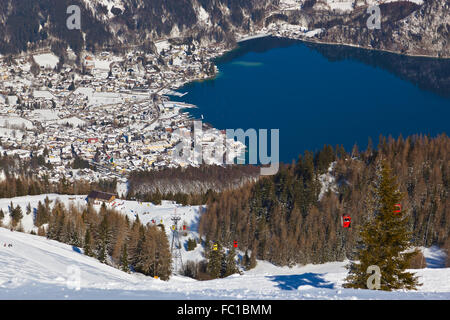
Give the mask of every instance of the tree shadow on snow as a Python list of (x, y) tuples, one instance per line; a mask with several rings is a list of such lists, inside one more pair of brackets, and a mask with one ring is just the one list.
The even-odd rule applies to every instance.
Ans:
[(445, 268), (446, 264), (447, 255), (444, 250), (443, 250), (436, 246), (433, 246), (429, 248), (425, 248), (424, 252), (423, 252), (425, 257), (426, 265), (427, 268)]
[(301, 286), (307, 285), (316, 288), (323, 288), (332, 289), (334, 288), (334, 284), (326, 281), (323, 277), (322, 278), (323, 274), (313, 273), (303, 273), (305, 274), (288, 275), (268, 276), (269, 279), (278, 283), (278, 287), (283, 290), (297, 290)]
[(430, 256), (425, 258), (426, 262), (426, 267), (429, 268), (445, 268), (446, 264), (446, 257), (444, 256)]

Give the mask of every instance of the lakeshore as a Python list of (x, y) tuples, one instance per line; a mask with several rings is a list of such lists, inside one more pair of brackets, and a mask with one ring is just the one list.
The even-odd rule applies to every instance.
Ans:
[[(81, 77), (74, 66), (64, 65), (62, 74), (52, 72), (59, 60), (48, 49), (15, 57), (16, 64), (9, 65), (4, 58), (0, 63), (3, 80), (0, 84), (0, 102), (3, 120), (0, 130), (3, 154), (27, 159), (44, 156), (45, 163), (53, 167), (40, 167), (39, 176), (49, 176), (51, 181), (57, 181), (63, 176), (71, 180), (76, 179), (97, 180), (103, 178), (118, 178), (125, 182), (128, 173), (134, 170), (149, 170), (165, 167), (195, 165), (194, 163), (173, 161), (173, 152), (178, 144), (193, 133), (189, 129), (195, 119), (206, 120), (208, 128), (235, 129), (281, 129), (281, 161), (290, 162), (306, 150), (317, 150), (325, 144), (343, 144), (348, 151), (355, 143), (364, 148), (369, 137), (375, 141), (379, 134), (398, 136), (418, 133), (433, 134), (447, 132), (449, 126), (442, 120), (448, 118), (447, 103), (450, 96), (450, 83), (448, 78), (440, 78), (450, 68), (448, 59), (419, 58), (334, 44), (326, 45), (274, 36), (265, 31), (250, 35), (240, 35), (237, 46), (233, 49), (223, 45), (200, 47), (191, 52), (189, 45), (172, 45), (165, 39), (156, 43), (159, 54), (149, 54), (132, 48), (122, 57), (106, 51), (96, 54), (84, 53), (83, 64), (89, 74)], [(377, 115), (373, 110), (379, 107), (381, 112), (395, 114), (397, 118), (412, 117), (408, 122), (390, 119), (364, 125), (352, 116), (344, 117), (330, 106), (334, 106), (344, 114), (349, 113), (376, 119)], [(445, 116), (436, 118), (419, 107), (418, 103), (427, 104)], [(366, 114), (354, 106), (372, 96), (377, 100), (367, 103), (370, 111)], [(36, 77), (30, 74), (30, 57), (40, 66), (40, 74)], [(74, 157), (87, 161), (83, 168), (72, 169)], [(413, 105), (414, 117), (407, 113), (407, 105)], [(233, 154), (240, 155), (242, 146), (236, 145)], [(392, 101), (382, 100), (379, 96), (390, 96)], [(223, 136), (223, 131), (215, 130), (217, 137)], [(380, 86), (375, 94), (369, 88)], [(385, 71), (374, 71), (371, 67), (380, 68)], [(314, 31), (302, 30), (303, 34)], [(295, 51), (296, 46), (304, 49)], [(394, 89), (403, 88), (400, 93)]]
[[(306, 150), (318, 150), (325, 144), (342, 144), (349, 152), (356, 142), (361, 149), (366, 146), (370, 137), (375, 145), (380, 134), (396, 137), (414, 134), (439, 134), (450, 129), (445, 119), (449, 117), (450, 88), (446, 79), (439, 78), (449, 68), (448, 60), (412, 57), (343, 46), (331, 46), (273, 37), (259, 37), (241, 42), (238, 47), (215, 59), (221, 76), (206, 81), (189, 83), (179, 89), (188, 93), (182, 100), (195, 104), (199, 108), (190, 111), (193, 117), (203, 116), (215, 127), (222, 129), (229, 128), (280, 129), (280, 149), (282, 162), (290, 162)], [(412, 71), (426, 69), (436, 79), (427, 79), (425, 75)]]

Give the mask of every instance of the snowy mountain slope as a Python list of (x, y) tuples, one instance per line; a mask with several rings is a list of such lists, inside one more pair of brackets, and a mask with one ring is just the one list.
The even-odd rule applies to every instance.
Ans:
[[(184, 207), (169, 201), (163, 201), (161, 205), (154, 205), (148, 202), (142, 202), (122, 200), (117, 200), (106, 207), (112, 208), (127, 216), (132, 222), (138, 215), (140, 220), (144, 225), (148, 223), (157, 225), (161, 223), (165, 226), (165, 230), (170, 242), (172, 235), (172, 224), (171, 217), (175, 214), (181, 217), (179, 225), (179, 229), (183, 229), (184, 224), (187, 230), (180, 230), (180, 239), (184, 244), (189, 238), (198, 239), (198, 225), (202, 208), (201, 206), (188, 206)], [(0, 199), (0, 208), (4, 213), (3, 225), (8, 226), (11, 219), (9, 215), (9, 208), (12, 202), (13, 207), (21, 206), (23, 217), (21, 221), (24, 232), (34, 231), (36, 234), (38, 229), (34, 224), (34, 213), (40, 201), (43, 205), (46, 197), (51, 201), (50, 208), (53, 208), (56, 201), (63, 203), (67, 209), (71, 205), (78, 207), (82, 207), (86, 205), (86, 195), (70, 195), (45, 194), (41, 195)], [(183, 261), (192, 260), (196, 261), (201, 259), (202, 247), (198, 246), (194, 251), (187, 251), (184, 245), (182, 249)], [(27, 216), (26, 211), (28, 204), (31, 208), (31, 213)], [(101, 205), (93, 205), (96, 210), (100, 209)]]
[[(103, 291), (107, 289), (109, 293), (114, 292), (113, 296), (118, 298), (124, 293), (123, 298), (127, 298), (126, 290), (141, 291), (145, 289), (146, 293), (141, 298), (157, 298), (164, 294), (164, 289), (168, 284), (158, 280), (137, 274), (133, 276), (106, 265), (99, 263), (96, 259), (85, 256), (71, 246), (59, 243), (45, 238), (12, 231), (0, 227), (0, 242), (1, 246), (0, 253), (0, 299), (57, 299), (70, 297), (75, 298), (112, 298)], [(69, 289), (66, 282), (70, 277), (68, 266), (75, 266), (80, 268), (81, 290)], [(13, 247), (3, 247), (4, 243), (11, 243)], [(91, 292), (97, 292), (94, 296)]]
[[(416, 271), (424, 285), (418, 292), (378, 292), (366, 290), (342, 289), (341, 285), (346, 274), (345, 263), (337, 262), (320, 265), (309, 265), (291, 268), (281, 268), (260, 260), (256, 268), (242, 275), (234, 275), (227, 278), (208, 281), (199, 281), (179, 276), (173, 276), (169, 281), (165, 282), (138, 274), (128, 274), (103, 264), (92, 258), (83, 255), (71, 246), (41, 237), (12, 231), (0, 227), (0, 299), (450, 299), (450, 269), (424, 269)], [(76, 266), (80, 268), (81, 290), (72, 289), (66, 285), (70, 276), (67, 266)], [(3, 247), (4, 243), (11, 243), (13, 247)]]

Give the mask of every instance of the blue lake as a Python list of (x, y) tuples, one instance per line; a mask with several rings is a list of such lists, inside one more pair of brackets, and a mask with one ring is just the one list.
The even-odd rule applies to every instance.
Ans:
[(219, 129), (280, 129), (280, 161), (291, 162), (306, 150), (317, 151), (325, 144), (342, 145), (349, 151), (356, 142), (361, 150), (366, 147), (370, 136), (376, 146), (380, 134), (396, 137), (400, 135), (423, 134), (434, 136), (441, 133), (448, 133), (450, 126), (450, 60), (417, 58), (341, 46), (309, 44), (298, 41), (268, 37), (242, 42), (239, 47), (216, 60), (220, 73), (215, 79), (188, 84), (177, 91), (189, 93), (183, 97), (174, 99), (198, 105), (198, 109), (190, 109), (191, 114), (197, 118), (204, 116), (204, 121)]

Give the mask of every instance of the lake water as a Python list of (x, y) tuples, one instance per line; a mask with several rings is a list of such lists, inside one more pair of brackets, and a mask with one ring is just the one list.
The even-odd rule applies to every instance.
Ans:
[(189, 110), (195, 118), (204, 117), (204, 121), (219, 129), (280, 129), (280, 161), (291, 162), (306, 150), (316, 151), (325, 144), (342, 145), (349, 151), (356, 142), (361, 149), (366, 147), (370, 136), (376, 146), (380, 134), (396, 137), (419, 133), (433, 136), (444, 132), (448, 134), (450, 127), (450, 60), (405, 57), (400, 55), (340, 46), (309, 44), (298, 41), (269, 37), (245, 41), (237, 48), (216, 60), (220, 73), (214, 80), (189, 83), (178, 91), (189, 93), (178, 100), (198, 105), (198, 109)]

